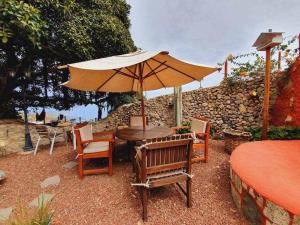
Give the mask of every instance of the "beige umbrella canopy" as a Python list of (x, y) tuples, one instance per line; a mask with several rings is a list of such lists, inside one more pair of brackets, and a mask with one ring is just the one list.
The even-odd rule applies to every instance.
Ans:
[[(140, 51), (128, 54), (109, 57), (71, 64), (66, 65), (68, 66), (70, 73), (70, 80), (64, 83), (63, 85), (70, 88), (78, 90), (87, 91), (112, 92), (132, 92), (130, 91), (140, 92), (169, 87), (179, 86), (193, 81), (197, 81), (210, 74), (216, 71), (218, 68), (187, 63), (174, 58), (164, 51), (160, 52), (148, 51)], [(142, 115), (144, 116), (144, 100), (142, 97)], [(145, 130), (145, 119), (144, 117), (143, 125)]]

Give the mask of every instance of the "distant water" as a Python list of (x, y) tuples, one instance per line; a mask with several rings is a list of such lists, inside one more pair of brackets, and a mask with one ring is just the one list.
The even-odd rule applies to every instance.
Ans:
[[(58, 116), (58, 115), (62, 114), (67, 117), (68, 120), (76, 120), (77, 122), (81, 120), (82, 121), (88, 121), (97, 119), (98, 109), (99, 108), (95, 105), (92, 104), (84, 106), (84, 105), (75, 106), (69, 110), (65, 110), (59, 111), (51, 108), (47, 108), (45, 109), (47, 114), (50, 114), (54, 116)], [(105, 108), (102, 112), (102, 118), (103, 118), (107, 117), (107, 113), (108, 114), (106, 109)], [(38, 108), (37, 111), (39, 114), (42, 110), (42, 108)], [(30, 113), (35, 113), (35, 111), (34, 109), (30, 109)]]

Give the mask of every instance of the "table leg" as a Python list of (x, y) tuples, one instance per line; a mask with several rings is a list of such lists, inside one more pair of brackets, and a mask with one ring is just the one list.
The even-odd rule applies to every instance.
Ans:
[(129, 141), (127, 142), (128, 144), (129, 151), (128, 151), (130, 160), (132, 164), (133, 172), (135, 172), (135, 153), (136, 155), (135, 148), (135, 143), (136, 145), (135, 141)]

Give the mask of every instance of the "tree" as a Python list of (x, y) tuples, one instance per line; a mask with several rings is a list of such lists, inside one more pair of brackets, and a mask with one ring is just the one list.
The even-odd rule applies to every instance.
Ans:
[[(128, 16), (131, 7), (123, 0), (29, 0), (24, 2), (16, 0), (1, 0), (0, 7), (0, 24), (1, 28), (0, 37), (2, 41), (0, 45), (0, 61), (1, 77), (0, 90), (1, 94), (0, 103), (0, 118), (16, 116), (16, 111), (23, 104), (20, 92), (24, 74), (28, 70), (32, 71), (33, 79), (29, 80), (27, 96), (29, 107), (50, 107), (66, 110), (75, 105), (97, 104), (99, 108), (104, 106), (111, 96), (105, 93), (88, 93), (71, 90), (58, 85), (68, 80), (68, 71), (60, 71), (56, 69), (58, 65), (131, 52), (136, 49), (129, 33), (130, 22)], [(9, 71), (16, 71), (16, 77), (9, 77)], [(122, 97), (117, 100), (117, 105), (123, 102)]]

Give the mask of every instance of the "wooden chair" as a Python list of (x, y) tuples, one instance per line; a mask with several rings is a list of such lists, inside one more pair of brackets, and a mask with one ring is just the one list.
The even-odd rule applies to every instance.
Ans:
[[(195, 134), (193, 146), (194, 154), (192, 161), (193, 163), (203, 161), (206, 163), (208, 162), (208, 146), (209, 142), (211, 125), (210, 121), (204, 118), (203, 118), (197, 117), (199, 118), (192, 118), (191, 123), (191, 127), (183, 126), (179, 127), (175, 127), (171, 128), (174, 130), (174, 135), (180, 129), (188, 129)], [(196, 151), (200, 151), (198, 150), (203, 150), (203, 155), (198, 155)]]
[(35, 147), (34, 154), (35, 156), (37, 152), (40, 142), (42, 139), (46, 139), (49, 140), (50, 146), (50, 155), (52, 155), (55, 142), (56, 138), (59, 137), (64, 138), (67, 145), (67, 139), (64, 133), (63, 132), (59, 132), (55, 130), (50, 130), (47, 126), (43, 125), (36, 125), (35, 127), (38, 134), (38, 139)]
[[(133, 115), (135, 116), (130, 116), (129, 126), (143, 126), (143, 119), (142, 115)], [(148, 125), (148, 118), (146, 115), (146, 125)]]
[[(187, 196), (187, 206), (191, 208), (191, 177), (192, 179), (191, 170), (192, 146), (193, 143), (190, 135), (175, 135), (175, 136), (159, 139), (150, 139), (140, 146), (135, 148), (137, 152), (136, 157), (136, 183), (131, 185), (137, 186), (140, 191), (143, 209), (143, 220), (147, 221), (147, 211), (148, 191), (149, 189), (172, 184), (177, 184), (182, 192)], [(180, 182), (186, 182), (186, 190), (178, 183)]]
[[(114, 140), (114, 133), (110, 132), (104, 132), (92, 133), (92, 126), (88, 124), (81, 124), (74, 127), (74, 130), (76, 138), (76, 148), (78, 153), (77, 158), (78, 156), (78, 162), (79, 176), (81, 180), (84, 175), (91, 174), (98, 174), (107, 173), (112, 177), (112, 152)], [(108, 158), (108, 166), (103, 168), (89, 169), (84, 169), (84, 160), (88, 159), (92, 159), (95, 158)]]

